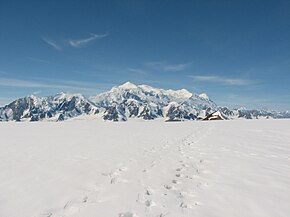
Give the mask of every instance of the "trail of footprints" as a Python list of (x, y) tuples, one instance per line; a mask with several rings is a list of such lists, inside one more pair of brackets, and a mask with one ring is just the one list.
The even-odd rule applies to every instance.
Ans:
[[(207, 185), (207, 183), (201, 183), (197, 178), (200, 174), (203, 167), (204, 159), (193, 159), (193, 155), (194, 149), (192, 149), (193, 145), (200, 141), (193, 142), (195, 138), (189, 137), (183, 140), (181, 145), (178, 146), (178, 152), (181, 156), (181, 160), (177, 162), (177, 166), (172, 173), (174, 174), (171, 180), (167, 183), (163, 185), (159, 190), (158, 186), (156, 191), (150, 187), (146, 187), (144, 192), (143, 199), (140, 199), (140, 194), (139, 192), (137, 201), (145, 204), (146, 213), (150, 216), (164, 216), (170, 213), (170, 208), (167, 203), (165, 197), (169, 197), (171, 201), (176, 201), (176, 205), (181, 209), (181, 213), (184, 213), (184, 210), (193, 210), (197, 207), (203, 205), (198, 201), (196, 199), (196, 195), (195, 190), (202, 187)], [(154, 206), (158, 206), (164, 211), (160, 213), (151, 211), (152, 207), (156, 207)], [(192, 188), (185, 188), (185, 185), (190, 186)], [(155, 194), (161, 194), (156, 196)], [(188, 212), (189, 216), (191, 214)]]
[[(135, 202), (143, 204), (144, 206), (146, 216), (164, 217), (170, 214), (171, 207), (168, 207), (167, 201), (175, 201), (181, 212), (184, 213), (184, 210), (192, 210), (202, 204), (196, 200), (196, 189), (206, 185), (201, 183), (196, 179), (199, 175), (204, 161), (203, 159), (194, 159), (193, 154), (196, 154), (195, 146), (201, 139), (207, 135), (205, 132), (204, 135), (197, 138), (191, 135), (183, 139), (178, 147), (178, 154), (180, 155), (181, 159), (177, 161), (176, 167), (172, 171), (173, 176), (171, 180), (166, 183), (162, 186), (154, 186), (155, 189), (149, 186), (144, 186), (144, 191), (137, 194), (137, 198)], [(49, 211), (46, 213), (41, 215), (41, 217), (64, 217), (77, 214), (82, 207), (89, 203), (97, 203), (106, 201), (99, 198), (100, 189), (95, 185), (95, 188), (88, 190), (81, 199), (68, 201), (62, 208)], [(120, 183), (129, 183), (127, 179), (122, 178), (123, 174), (129, 170), (127, 166), (122, 166), (109, 172), (105, 172), (100, 175), (108, 178), (106, 185), (114, 185)], [(162, 156), (161, 152), (166, 151), (170, 146), (167, 141), (165, 144), (159, 147), (148, 149), (150, 150), (144, 150), (143, 157), (147, 157), (151, 155)], [(141, 172), (146, 172), (147, 173), (163, 159), (154, 159), (147, 168), (143, 168)], [(119, 217), (139, 217), (136, 213), (130, 211), (116, 214)], [(157, 207), (154, 212), (153, 211), (153, 207)], [(189, 188), (185, 188), (185, 186), (192, 186)], [(125, 165), (130, 165), (130, 161), (128, 164), (122, 164)]]
[[(178, 147), (178, 151), (182, 157), (180, 158), (183, 159), (179, 161), (180, 166), (175, 169), (175, 176), (172, 180), (172, 185), (165, 185), (165, 188), (169, 190), (174, 190), (178, 193), (179, 203), (180, 208), (185, 209), (194, 209), (202, 204), (196, 200), (195, 196), (195, 191), (202, 187), (207, 186), (207, 183), (201, 183), (199, 177), (203, 168), (204, 159), (197, 159), (198, 155), (194, 149), (195, 147), (194, 145), (200, 143), (198, 142), (208, 135), (208, 129), (204, 134), (197, 139), (191, 135), (183, 139), (182, 143)], [(183, 189), (183, 182), (188, 185), (192, 186), (192, 188), (187, 188), (185, 192)], [(195, 156), (196, 160), (193, 156)]]
[(128, 181), (129, 180), (123, 179), (120, 177), (121, 173), (122, 173), (128, 170), (128, 168), (126, 167), (121, 167), (109, 173), (102, 173), (103, 176), (108, 176), (110, 179), (110, 184), (123, 183), (127, 183)]
[[(59, 208), (52, 209), (40, 215), (40, 217), (66, 217), (74, 215), (74, 216), (79, 212), (81, 208), (88, 204), (91, 204), (105, 202), (111, 198), (105, 199), (107, 198), (99, 198), (99, 194), (101, 190), (98, 186), (92, 186), (92, 188), (90, 189), (85, 189), (86, 194), (82, 197), (78, 199), (74, 199), (66, 202), (63, 207)], [(115, 169), (110, 172), (105, 172), (100, 175), (110, 178), (109, 179), (108, 184), (126, 183), (129, 181), (121, 178), (122, 173), (127, 172), (128, 168), (124, 166), (123, 166), (116, 169)], [(120, 212), (119, 217), (137, 217), (137, 215), (133, 213), (128, 212), (126, 213), (121, 213)]]

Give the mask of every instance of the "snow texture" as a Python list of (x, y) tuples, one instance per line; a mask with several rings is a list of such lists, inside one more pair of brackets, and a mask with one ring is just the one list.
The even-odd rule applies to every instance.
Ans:
[(0, 123), (1, 140), (0, 145), (0, 217), (150, 217), (177, 217), (181, 216), (224, 217), (288, 217), (290, 212), (290, 124), (289, 120), (256, 120), (193, 122), (173, 123), (157, 121), (151, 122), (132, 121), (116, 123), (88, 119), (62, 122), (6, 122)]

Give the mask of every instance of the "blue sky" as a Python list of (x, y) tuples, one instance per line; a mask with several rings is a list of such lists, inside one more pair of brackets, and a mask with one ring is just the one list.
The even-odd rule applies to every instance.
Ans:
[(250, 108), (259, 108), (283, 110), (290, 110), (290, 1), (244, 0), (238, 1), (215, 0), (211, 1), (169, 0), (112, 0), (108, 1), (78, 0), (28, 0), (24, 1), (0, 0), (0, 106), (16, 98), (31, 94), (42, 96), (54, 94), (60, 91), (92, 95), (128, 81), (138, 84), (146, 84), (156, 87), (178, 89), (185, 88), (196, 93), (206, 92), (217, 104), (233, 107), (244, 106)]

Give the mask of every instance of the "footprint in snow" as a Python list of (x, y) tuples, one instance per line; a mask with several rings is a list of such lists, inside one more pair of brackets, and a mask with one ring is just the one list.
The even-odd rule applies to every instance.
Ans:
[(120, 167), (119, 170), (121, 172), (127, 171), (129, 169), (126, 167)]
[(180, 168), (176, 168), (177, 173), (178, 172), (181, 172), (185, 170), (184, 167), (178, 167)]
[(53, 214), (51, 213), (45, 213), (40, 215), (42, 217), (52, 217)]
[(110, 182), (111, 184), (122, 183), (127, 183), (128, 181), (129, 180), (118, 178), (120, 177), (116, 177), (112, 178)]
[(172, 183), (175, 184), (180, 184), (183, 183), (177, 180), (172, 180)]
[(120, 174), (116, 171), (111, 171), (113, 172), (105, 172), (101, 173), (101, 175), (106, 176), (112, 177)]
[(152, 188), (148, 187), (146, 187), (145, 190), (145, 194), (148, 195), (148, 196), (153, 194), (154, 192), (154, 190)]
[(187, 164), (183, 163), (181, 166), (184, 168), (188, 168), (190, 166)]
[(169, 185), (164, 185), (164, 188), (168, 190), (174, 189), (173, 188), (173, 187)]
[(153, 201), (151, 200), (147, 200), (146, 199), (145, 204), (147, 207), (155, 206), (157, 204)]
[(135, 213), (127, 212), (123, 213), (119, 213), (118, 216), (119, 217), (138, 217)]
[(185, 178), (187, 179), (191, 179), (192, 180), (194, 178), (188, 175), (186, 175)]
[(89, 198), (87, 197), (89, 196), (85, 196), (82, 200), (83, 203), (87, 203)]
[(110, 177), (120, 175), (120, 172), (123, 172), (128, 171), (128, 168), (124, 166), (121, 167), (117, 168), (119, 169), (115, 169), (109, 172), (106, 172), (100, 173), (104, 176), (108, 176)]
[(193, 203), (195, 204), (188, 204), (184, 202), (181, 202), (180, 207), (184, 209), (194, 209), (195, 207), (200, 205), (200, 203), (198, 202)]

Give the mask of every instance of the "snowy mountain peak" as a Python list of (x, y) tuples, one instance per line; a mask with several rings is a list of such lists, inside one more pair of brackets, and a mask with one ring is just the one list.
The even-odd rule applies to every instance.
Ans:
[(192, 97), (194, 95), (192, 93), (185, 89), (183, 89), (174, 91), (176, 93), (181, 97), (188, 98)]
[(134, 89), (138, 88), (138, 86), (130, 82), (125, 82), (125, 83), (117, 87), (124, 89)]
[(201, 93), (203, 94), (199, 94), (199, 97), (205, 99), (205, 100), (209, 100), (209, 98), (207, 94), (205, 93)]
[(84, 98), (83, 95), (79, 94), (73, 94), (62, 92), (59, 93), (54, 96), (55, 99), (61, 99), (59, 100), (65, 99), (69, 100), (74, 97), (77, 97), (82, 99)]
[(170, 89), (168, 90), (155, 88), (148, 85), (136, 85), (130, 82), (127, 82), (123, 84), (122, 85), (113, 87), (111, 90), (111, 91), (116, 92), (125, 91), (129, 90), (138, 93), (136, 92), (151, 93), (157, 95), (166, 95), (179, 98), (189, 98), (193, 96), (194, 94), (185, 89), (178, 90), (174, 90)]
[(28, 95), (27, 98), (36, 99), (37, 97), (35, 95), (31, 94), (32, 95)]

